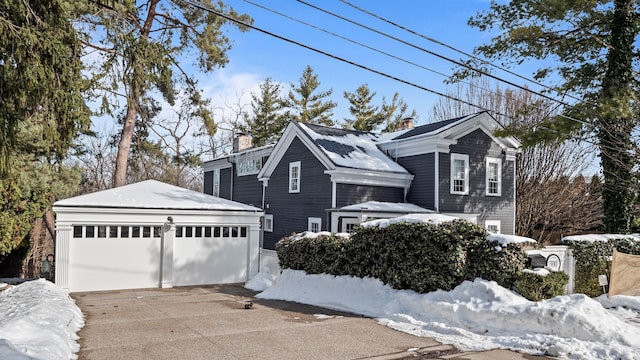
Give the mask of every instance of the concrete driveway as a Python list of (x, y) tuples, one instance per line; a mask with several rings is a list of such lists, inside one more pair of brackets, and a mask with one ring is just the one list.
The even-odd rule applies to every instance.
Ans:
[[(530, 359), (537, 358), (502, 350), (476, 353), (462, 353), (450, 345), (441, 345), (432, 339), (417, 337), (385, 327), (368, 318), (290, 302), (254, 299), (255, 293), (239, 285), (208, 286), (79, 293), (71, 294), (86, 317), (86, 326), (79, 332), (81, 348), (78, 359), (297, 359), (492, 359)], [(253, 304), (251, 308), (246, 308), (249, 301)]]

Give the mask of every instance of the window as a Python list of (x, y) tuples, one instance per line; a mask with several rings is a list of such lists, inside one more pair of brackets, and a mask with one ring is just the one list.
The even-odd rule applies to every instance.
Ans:
[(247, 235), (247, 227), (241, 227), (240, 230), (240, 237), (246, 237)]
[(134, 238), (139, 238), (140, 236), (140, 226), (132, 226), (132, 235), (130, 235)]
[(300, 161), (296, 161), (298, 162), (293, 162), (289, 164), (289, 193), (300, 193), (300, 171), (301, 165)]
[(237, 165), (237, 175), (240, 176), (255, 174), (259, 173), (262, 168), (262, 157), (255, 159), (242, 159), (238, 160)]
[(321, 218), (313, 217), (309, 217), (308, 220), (308, 231), (312, 232), (317, 233), (321, 231), (321, 222), (322, 222)]
[(73, 226), (73, 237), (76, 238), (81, 238), (83, 235), (83, 227), (81, 226)]
[(146, 238), (150, 238), (151, 236), (151, 229), (153, 229), (149, 226), (144, 226), (143, 229), (143, 237)]
[(109, 237), (112, 238), (117, 238), (118, 236), (118, 226), (112, 226), (114, 225), (110, 226), (109, 227)]
[(273, 215), (271, 214), (265, 214), (264, 216), (263, 223), (263, 227), (264, 231), (269, 232), (273, 232)]
[(120, 229), (120, 237), (123, 238), (128, 238), (129, 236), (129, 226), (121, 226)]
[(486, 158), (486, 196), (501, 196), (501, 177), (502, 179), (501, 159), (497, 158)]
[(212, 233), (212, 228), (210, 227), (205, 227), (205, 234), (204, 236), (208, 238), (209, 237), (211, 237)]
[(501, 224), (500, 220), (486, 220), (485, 223), (485, 227), (487, 231), (491, 233), (500, 234), (501, 232)]
[(106, 238), (107, 231), (107, 227), (105, 226), (97, 226), (97, 236), (100, 238)]
[(469, 156), (461, 154), (451, 154), (451, 179), (450, 190), (451, 194), (467, 195), (469, 192)]
[(155, 226), (153, 227), (154, 237), (161, 237), (162, 233), (162, 227), (160, 226)]
[(85, 237), (87, 238), (91, 238), (95, 237), (94, 232), (94, 226), (86, 226), (85, 229)]
[(195, 237), (202, 237), (202, 227), (199, 226), (195, 228)]
[(219, 196), (220, 192), (220, 169), (214, 169), (213, 174), (213, 187), (212, 194), (215, 196)]

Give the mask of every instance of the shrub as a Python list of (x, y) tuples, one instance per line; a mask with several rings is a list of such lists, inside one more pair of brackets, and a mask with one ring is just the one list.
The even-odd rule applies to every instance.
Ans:
[(602, 295), (602, 288), (598, 282), (598, 276), (604, 274), (610, 277), (611, 260), (614, 246), (618, 251), (630, 254), (640, 255), (640, 242), (630, 239), (612, 239), (608, 241), (563, 241), (572, 249), (575, 260), (574, 292), (581, 293), (591, 297)]
[(546, 276), (542, 276), (530, 273), (521, 273), (514, 285), (515, 290), (522, 296), (529, 300), (536, 301), (547, 299), (564, 294), (565, 292), (565, 288), (569, 280), (569, 276), (563, 272), (552, 272)]
[(326, 273), (334, 275), (350, 275), (358, 277), (374, 277), (396, 289), (410, 289), (423, 293), (438, 289), (451, 290), (465, 280), (471, 280), (477, 277), (495, 281), (503, 286), (511, 288), (523, 267), (526, 256), (519, 246), (509, 245), (497, 251), (498, 243), (486, 240), (487, 233), (483, 228), (462, 219), (437, 225), (425, 223), (414, 224), (397, 223), (384, 228), (377, 227), (357, 228), (349, 241), (332, 236), (321, 236), (312, 239), (295, 235), (281, 240), (276, 246), (281, 266), (285, 268), (304, 270), (308, 273)]

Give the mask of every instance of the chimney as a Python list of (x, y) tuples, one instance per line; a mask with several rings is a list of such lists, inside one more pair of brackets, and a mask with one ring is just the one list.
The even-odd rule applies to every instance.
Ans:
[(234, 136), (232, 151), (233, 153), (237, 153), (244, 150), (252, 147), (252, 141), (251, 136), (248, 135), (244, 133), (237, 133), (235, 137)]
[(413, 125), (414, 118), (412, 117), (406, 117), (408, 118), (404, 118), (402, 124), (400, 128), (400, 130), (404, 130), (413, 129), (414, 127), (414, 123)]

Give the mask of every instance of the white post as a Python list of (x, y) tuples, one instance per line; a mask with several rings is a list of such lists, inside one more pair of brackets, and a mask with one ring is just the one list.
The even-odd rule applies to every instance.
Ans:
[(173, 245), (176, 227), (171, 218), (169, 216), (168, 222), (163, 225), (163, 229), (161, 243), (161, 280), (160, 284), (161, 288), (173, 288)]
[(259, 272), (260, 262), (260, 229), (258, 224), (249, 226), (248, 232), (249, 230), (247, 242), (248, 247), (247, 252), (247, 277), (246, 281), (251, 280)]
[(55, 270), (55, 284), (62, 289), (69, 290), (69, 280), (68, 276), (69, 266), (69, 246), (72, 229), (72, 225), (64, 225), (56, 224), (56, 237)]

